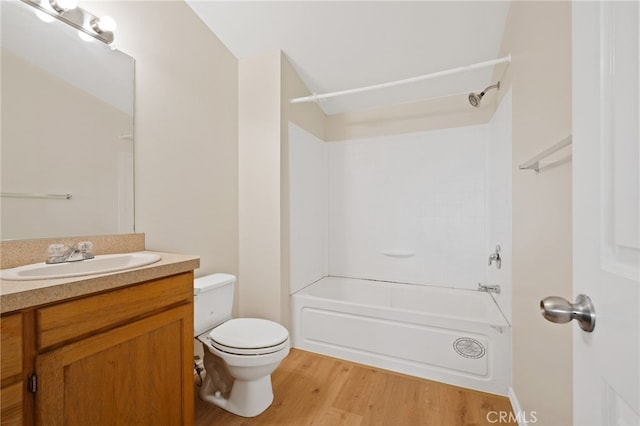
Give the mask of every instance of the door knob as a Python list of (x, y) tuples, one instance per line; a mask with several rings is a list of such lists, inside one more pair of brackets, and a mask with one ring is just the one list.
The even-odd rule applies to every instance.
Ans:
[(583, 331), (592, 332), (595, 327), (595, 310), (589, 297), (585, 295), (581, 294), (576, 297), (575, 303), (571, 303), (565, 299), (560, 297), (554, 296), (547, 297), (540, 301), (540, 307), (542, 316), (550, 322), (559, 323), (567, 323), (574, 319), (577, 320)]

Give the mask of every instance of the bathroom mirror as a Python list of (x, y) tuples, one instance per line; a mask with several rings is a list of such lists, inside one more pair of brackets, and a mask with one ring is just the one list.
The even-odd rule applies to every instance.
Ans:
[(37, 17), (33, 8), (17, 0), (1, 1), (1, 111), (2, 117), (1, 140), (1, 157), (0, 240), (125, 233), (134, 232), (133, 131), (134, 79), (134, 59), (96, 40), (87, 43), (79, 37), (77, 30), (57, 20), (45, 23)]

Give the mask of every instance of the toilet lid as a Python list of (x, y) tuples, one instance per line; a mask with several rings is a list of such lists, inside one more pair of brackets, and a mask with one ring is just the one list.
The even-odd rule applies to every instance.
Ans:
[(210, 332), (209, 337), (212, 341), (228, 348), (247, 349), (255, 349), (273, 347), (281, 344), (288, 339), (288, 330), (281, 325), (272, 321), (262, 319), (248, 318), (241, 318), (239, 319), (231, 319), (216, 327)]

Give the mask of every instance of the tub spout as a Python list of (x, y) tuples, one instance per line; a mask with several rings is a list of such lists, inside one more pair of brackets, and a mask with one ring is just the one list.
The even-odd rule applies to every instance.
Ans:
[(483, 292), (499, 294), (501, 293), (501, 289), (500, 285), (484, 285), (478, 282), (478, 286), (477, 290)]

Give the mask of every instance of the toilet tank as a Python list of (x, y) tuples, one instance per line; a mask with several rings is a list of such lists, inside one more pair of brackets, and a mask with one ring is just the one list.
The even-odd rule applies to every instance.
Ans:
[(235, 275), (221, 273), (218, 273), (194, 279), (194, 332), (196, 337), (208, 330), (231, 318), (234, 293), (234, 286), (236, 279)]

